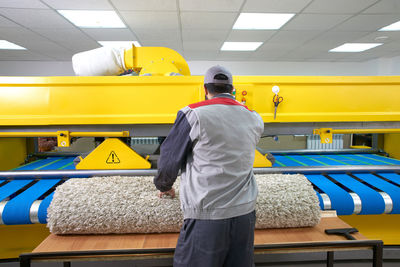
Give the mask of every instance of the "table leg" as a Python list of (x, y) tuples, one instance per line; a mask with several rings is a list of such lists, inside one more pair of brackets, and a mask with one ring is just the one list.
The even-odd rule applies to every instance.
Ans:
[(334, 257), (334, 252), (332, 251), (328, 251), (327, 254), (327, 267), (333, 267)]
[(377, 244), (373, 247), (373, 267), (382, 267), (383, 249), (383, 243), (381, 242)]
[(31, 259), (27, 257), (20, 257), (20, 267), (30, 267), (31, 265)]

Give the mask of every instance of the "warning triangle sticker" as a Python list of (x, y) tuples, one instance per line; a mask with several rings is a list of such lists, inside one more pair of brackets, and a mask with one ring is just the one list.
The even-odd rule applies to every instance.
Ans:
[(119, 164), (120, 162), (120, 161), (117, 155), (114, 151), (111, 151), (111, 152), (108, 157), (106, 161), (107, 164)]

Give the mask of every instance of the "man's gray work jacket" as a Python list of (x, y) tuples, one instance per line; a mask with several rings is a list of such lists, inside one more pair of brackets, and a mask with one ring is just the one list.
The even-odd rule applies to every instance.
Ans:
[(263, 119), (255, 112), (235, 100), (231, 94), (221, 94), (209, 100), (189, 105), (179, 111), (174, 125), (161, 147), (161, 153), (158, 163), (158, 173), (154, 179), (155, 186), (162, 192), (170, 190), (176, 179), (181, 168), (180, 197), (181, 205), (185, 219), (189, 218), (196, 219), (222, 219), (235, 217), (252, 212), (255, 208), (255, 204), (258, 192), (257, 186), (252, 169), (254, 160), (256, 146), (264, 129)]

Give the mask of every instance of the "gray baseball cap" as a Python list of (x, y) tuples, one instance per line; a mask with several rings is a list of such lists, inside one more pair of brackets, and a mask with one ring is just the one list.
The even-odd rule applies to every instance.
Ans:
[[(214, 66), (207, 70), (207, 71), (204, 77), (204, 84), (212, 83), (221, 84), (231, 84), (232, 86), (232, 75), (229, 70), (221, 66), (217, 65), (218, 66)], [(223, 79), (216, 79), (216, 77), (215, 76), (219, 74), (222, 74), (226, 76), (228, 78), (227, 80)]]

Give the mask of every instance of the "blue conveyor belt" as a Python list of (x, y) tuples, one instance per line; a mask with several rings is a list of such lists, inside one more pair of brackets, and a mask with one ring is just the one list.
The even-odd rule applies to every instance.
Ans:
[(345, 186), (358, 195), (361, 199), (362, 207), (360, 214), (382, 214), (385, 209), (385, 204), (383, 199), (381, 195), (376, 191), (360, 182), (346, 174), (330, 174), (329, 176), (331, 177), (341, 184)]
[[(392, 213), (400, 214), (400, 175), (396, 173), (380, 173), (376, 175), (368, 173), (353, 173), (352, 175), (342, 174), (330, 174), (326, 177), (322, 175), (312, 174), (305, 174), (311, 183), (318, 189), (316, 193), (320, 201), (321, 210), (324, 208), (322, 194), (326, 194), (330, 198), (332, 209), (336, 210), (339, 215), (352, 214), (355, 207), (351, 193), (357, 195), (361, 201), (361, 214), (382, 214), (385, 209), (385, 203), (381, 192), (387, 193), (393, 203)], [(4, 183), (0, 182), (0, 201), (4, 200), (8, 201), (3, 209), (2, 220), (7, 224), (30, 224), (29, 212), (33, 202), (37, 199), (41, 200), (38, 211), (38, 218), (40, 223), (46, 223), (47, 209), (53, 197), (52, 188), (61, 180), (59, 179), (45, 179), (33, 182), (33, 180), (17, 180)], [(276, 162), (274, 167), (307, 166), (312, 166), (365, 165), (400, 165), (400, 161), (374, 154), (306, 154), (302, 155), (276, 155)], [(73, 161), (74, 157), (49, 157), (19, 167), (13, 170), (55, 170), (59, 169), (70, 170), (74, 169)]]
[(400, 212), (400, 187), (392, 184), (372, 174), (366, 173), (355, 173), (354, 175), (367, 183), (371, 185), (388, 194), (390, 197), (393, 203), (393, 208), (391, 213), (394, 214), (399, 214)]
[(307, 179), (321, 190), (326, 193), (329, 197), (331, 201), (332, 205), (332, 209), (336, 210), (338, 214), (345, 215), (349, 215), (353, 213), (354, 209), (354, 205), (353, 201), (351, 197), (347, 192), (331, 181), (322, 175), (306, 175)]
[[(2, 219), (5, 224), (31, 224), (30, 215), (30, 210), (33, 202), (39, 199), (43, 195), (54, 187), (61, 180), (61, 176), (60, 179), (45, 179), (36, 181), (32, 180), (18, 180), (12, 181), (0, 187), (0, 201), (7, 199), (8, 201), (5, 205), (2, 214)], [(49, 158), (38, 160), (15, 169), (13, 170), (56, 170), (75, 169), (73, 162), (74, 157), (49, 157)], [(50, 204), (53, 195), (52, 193), (43, 200), (47, 201), (42, 201), (39, 207), (39, 214), (41, 211), (41, 222), (45, 223), (48, 205)], [(26, 186), (31, 183), (33, 183), (28, 187), (17, 195), (14, 193)]]
[(39, 181), (17, 196), (8, 201), (4, 208), (2, 216), (3, 222), (6, 224), (29, 224), (31, 223), (29, 215), (30, 213), (30, 209), (34, 201), (36, 200), (60, 181), (60, 179), (47, 179), (43, 180), (39, 180)]

